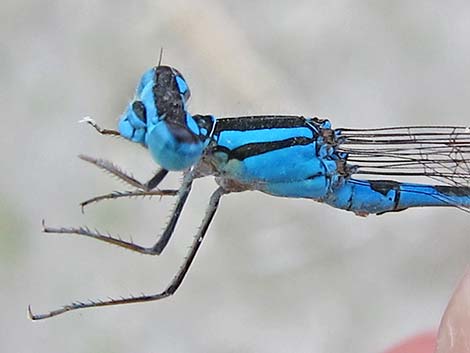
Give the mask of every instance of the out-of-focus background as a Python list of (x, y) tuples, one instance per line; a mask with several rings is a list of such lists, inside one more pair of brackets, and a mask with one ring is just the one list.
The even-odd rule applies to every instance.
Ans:
[[(309, 201), (280, 199), (253, 192), (226, 196), (186, 281), (174, 297), (160, 302), (78, 311), (41, 322), (30, 322), (26, 316), (27, 304), (40, 313), (74, 301), (162, 291), (176, 271), (199, 224), (214, 183), (211, 179), (197, 181), (174, 238), (161, 257), (147, 257), (77, 236), (41, 235), (41, 218), (49, 225), (86, 225), (122, 235), (144, 245), (152, 245), (168, 217), (173, 201), (156, 199), (103, 202), (81, 213), (77, 203), (92, 196), (127, 187), (75, 157), (80, 153), (111, 159), (145, 181), (157, 168), (145, 150), (124, 140), (102, 137), (77, 120), (89, 114), (103, 126), (114, 128), (142, 72), (157, 62), (160, 48), (164, 48), (163, 63), (176, 67), (184, 74), (192, 91), (191, 112), (229, 116), (272, 113), (314, 115), (330, 118), (335, 127), (375, 127), (405, 124), (469, 124), (470, 118), (470, 3), (463, 1), (240, 1), (3, 1), (0, 5), (1, 188), (0, 193), (0, 351), (11, 352), (379, 352), (401, 338), (436, 327), (450, 295), (470, 259), (469, 215), (456, 209), (417, 209), (395, 214), (363, 218)], [(178, 186), (178, 175), (169, 180), (166, 186)]]

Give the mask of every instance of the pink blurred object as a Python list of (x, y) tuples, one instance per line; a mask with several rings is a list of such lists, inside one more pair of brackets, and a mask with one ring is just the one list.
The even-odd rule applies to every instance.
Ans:
[(470, 270), (468, 269), (457, 286), (448, 304), (441, 321), (437, 335), (430, 332), (412, 337), (388, 350), (383, 353), (470, 353)]
[(412, 337), (391, 348), (390, 350), (386, 350), (386, 351), (382, 353), (433, 353), (436, 345), (436, 332), (430, 332), (417, 335)]

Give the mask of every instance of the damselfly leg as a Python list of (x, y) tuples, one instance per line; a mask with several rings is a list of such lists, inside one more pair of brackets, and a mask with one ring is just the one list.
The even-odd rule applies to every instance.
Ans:
[(225, 190), (219, 187), (211, 196), (207, 210), (200, 227), (195, 237), (187, 255), (183, 263), (174, 277), (165, 290), (157, 294), (149, 295), (145, 295), (115, 299), (84, 302), (75, 302), (53, 311), (43, 314), (34, 314), (29, 306), (28, 311), (29, 315), (32, 320), (38, 320), (53, 317), (73, 310), (96, 307), (145, 302), (159, 300), (167, 297), (175, 293), (181, 284), (185, 277), (207, 232), (209, 226), (217, 210), (222, 195), (227, 194)]
[(122, 181), (136, 188), (138, 190), (128, 191), (116, 191), (106, 194), (97, 196), (80, 203), (83, 212), (84, 207), (92, 203), (93, 203), (108, 199), (114, 199), (126, 197), (128, 198), (132, 197), (159, 196), (176, 196), (179, 190), (169, 189), (171, 190), (166, 189), (162, 190), (160, 189), (154, 190), (167, 175), (169, 170), (164, 169), (160, 169), (150, 180), (145, 183), (143, 183), (134, 178), (131, 174), (126, 172), (121, 168), (117, 166), (112, 162), (103, 159), (99, 159), (84, 155), (79, 155), (79, 158), (96, 166)]
[(143, 183), (134, 178), (130, 173), (123, 171), (123, 169), (119, 167), (112, 162), (104, 159), (91, 157), (84, 155), (79, 155), (79, 158), (85, 161), (94, 165), (108, 173), (116, 177), (126, 183), (140, 190), (149, 191), (157, 187), (160, 183), (168, 174), (168, 170), (164, 169), (160, 169), (150, 180), (145, 183)]
[(103, 135), (109, 135), (120, 136), (121, 134), (116, 130), (102, 128), (91, 118), (87, 116), (80, 120), (79, 123), (86, 123), (93, 127), (97, 132)]
[[(109, 234), (104, 234), (98, 231), (93, 231), (86, 227), (59, 227), (61, 228), (48, 227), (43, 224), (43, 233), (68, 234), (76, 234), (86, 236), (119, 246), (124, 248), (144, 254), (155, 255), (160, 255), (168, 243), (172, 235), (185, 203), (189, 195), (194, 176), (190, 171), (185, 174), (182, 185), (178, 191), (177, 196), (177, 202), (167, 225), (162, 234), (154, 245), (150, 247), (145, 247), (135, 244), (130, 241), (125, 241), (119, 238), (114, 237)], [(160, 196), (165, 196), (164, 194), (160, 194)]]

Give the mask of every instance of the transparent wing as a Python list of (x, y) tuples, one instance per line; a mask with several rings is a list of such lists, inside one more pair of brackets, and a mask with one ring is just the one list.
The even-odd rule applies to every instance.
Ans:
[(369, 129), (336, 129), (339, 143), (337, 150), (348, 154), (347, 160), (349, 165), (355, 166), (355, 174), (363, 174), (375, 176), (424, 177), (429, 178), (444, 184), (458, 186), (470, 186), (470, 128), (455, 126), (408, 126), (404, 127), (373, 128)]

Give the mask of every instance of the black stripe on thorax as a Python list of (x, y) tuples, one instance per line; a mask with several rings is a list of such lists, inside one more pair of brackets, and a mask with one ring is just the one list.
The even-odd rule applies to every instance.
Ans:
[(292, 128), (306, 126), (304, 127), (309, 127), (305, 118), (301, 116), (279, 116), (269, 115), (267, 116), (254, 116), (234, 117), (218, 118), (214, 133), (216, 134), (225, 131), (241, 131), (265, 129), (276, 128)]
[(304, 137), (296, 137), (278, 141), (270, 142), (249, 143), (236, 148), (231, 150), (226, 147), (220, 146), (215, 147), (215, 151), (220, 151), (225, 153), (228, 155), (228, 159), (234, 159), (242, 161), (247, 158), (273, 151), (289, 147), (300, 145), (307, 145), (313, 142), (315, 139)]

